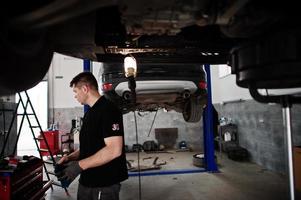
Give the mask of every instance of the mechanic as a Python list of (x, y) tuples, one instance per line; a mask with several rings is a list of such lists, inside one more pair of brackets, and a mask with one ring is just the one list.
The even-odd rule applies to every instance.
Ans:
[(125, 153), (124, 148), (124, 135), (122, 114), (117, 107), (98, 92), (98, 85), (96, 80), (92, 73), (88, 72), (82, 72), (73, 78), (70, 84), (78, 102), (82, 104), (89, 105), (89, 109), (84, 115), (82, 127), (80, 133), (80, 148), (68, 155), (61, 158), (57, 163), (66, 167), (56, 175), (60, 181), (67, 181), (69, 184), (80, 174), (77, 198), (79, 200), (119, 200), (120, 183), (128, 178)]

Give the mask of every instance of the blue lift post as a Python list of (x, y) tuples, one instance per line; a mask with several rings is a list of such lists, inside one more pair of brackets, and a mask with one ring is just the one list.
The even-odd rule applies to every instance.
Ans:
[[(91, 61), (88, 59), (84, 59), (83, 62), (83, 71), (87, 72), (91, 72)], [(84, 105), (84, 113), (86, 113), (88, 111), (89, 107), (88, 105)]]
[(208, 172), (215, 173), (213, 172), (218, 172), (217, 166), (215, 161), (214, 150), (214, 145), (213, 124), (212, 99), (211, 88), (210, 66), (209, 64), (205, 64), (205, 68), (207, 81), (207, 105), (204, 111), (203, 120), (204, 145), (204, 156), (205, 168), (195, 169), (191, 169), (169, 170), (161, 171), (139, 172), (141, 173), (135, 172), (129, 172), (129, 176), (146, 176), (163, 175), (180, 174), (195, 173)]
[(216, 172), (218, 171), (217, 166), (215, 161), (214, 148), (214, 144), (213, 123), (213, 107), (212, 103), (211, 82), (210, 64), (205, 64), (205, 68), (207, 80), (207, 104), (204, 110), (203, 121), (204, 141), (204, 157), (206, 169), (206, 171), (211, 172)]

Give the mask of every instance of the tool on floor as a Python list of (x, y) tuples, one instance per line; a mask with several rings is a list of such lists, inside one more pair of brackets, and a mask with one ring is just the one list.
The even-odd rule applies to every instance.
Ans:
[[(155, 157), (155, 158), (152, 163), (151, 165), (142, 165), (138, 164), (140, 165), (136, 167), (133, 167), (131, 163), (128, 160), (127, 163), (128, 171), (132, 172), (145, 171), (152, 170), (156, 170), (161, 169), (162, 164), (163, 165), (166, 165), (167, 163), (166, 161), (162, 162), (159, 163), (158, 161), (159, 157)], [(148, 159), (150, 159), (153, 157), (148, 157)]]
[(153, 158), (151, 157), (147, 157), (143, 158), (143, 161), (146, 160)]
[(133, 169), (133, 168), (129, 160), (126, 160), (127, 168), (129, 171)]
[(153, 162), (153, 165), (156, 166), (166, 165), (167, 164), (166, 161), (159, 163), (157, 163), (157, 162), (159, 158), (160, 157), (156, 157)]

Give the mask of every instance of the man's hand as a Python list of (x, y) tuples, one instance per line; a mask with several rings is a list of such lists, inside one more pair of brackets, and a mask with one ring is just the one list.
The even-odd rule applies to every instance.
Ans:
[(56, 163), (59, 164), (64, 164), (69, 162), (68, 156), (66, 155), (65, 155)]
[(79, 165), (78, 161), (72, 161), (65, 165), (61, 165), (61, 169), (63, 170), (59, 170), (56, 174), (57, 177), (59, 181), (61, 181), (67, 188), (73, 180), (81, 173), (82, 169)]

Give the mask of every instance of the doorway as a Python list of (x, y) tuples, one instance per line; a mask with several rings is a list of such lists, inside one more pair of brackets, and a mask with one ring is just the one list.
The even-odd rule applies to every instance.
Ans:
[[(41, 81), (39, 84), (32, 88), (27, 91), (31, 102), (40, 124), (42, 128), (42, 130), (47, 130), (48, 122), (48, 82), (46, 81)], [(17, 155), (21, 156), (26, 155), (31, 155), (39, 157), (39, 154), (28, 123), (27, 119), (25, 118), (22, 126), (20, 135), (19, 140), (17, 146)], [(22, 117), (20, 114), (17, 118), (17, 130), (19, 130), (21, 122)], [(22, 106), (20, 105), (18, 109), (18, 113), (22, 113), (24, 112)], [(35, 123), (34, 116), (29, 116), (30, 120)], [(36, 129), (34, 134), (38, 135), (38, 129)], [(16, 102), (18, 102), (19, 98), (17, 94), (16, 97)], [(27, 111), (31, 112), (30, 108)], [(22, 97), (24, 94), (21, 93)], [(35, 125), (37, 124), (33, 124), (31, 125)]]

